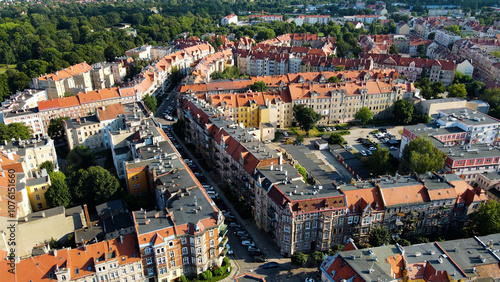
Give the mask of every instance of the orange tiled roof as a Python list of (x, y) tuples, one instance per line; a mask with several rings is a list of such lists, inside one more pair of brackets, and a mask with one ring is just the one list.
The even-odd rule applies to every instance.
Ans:
[(108, 105), (104, 107), (99, 107), (97, 110), (97, 114), (100, 121), (114, 119), (118, 116), (124, 113), (124, 109), (122, 105), (123, 104), (117, 103), (116, 104)]
[(78, 75), (80, 75), (93, 69), (92, 68), (92, 67), (85, 62), (82, 62), (82, 63), (74, 65), (51, 74), (44, 75), (37, 78), (39, 80), (50, 80), (57, 81), (69, 78)]
[(69, 253), (69, 249), (64, 249), (60, 250), (57, 250), (57, 253), (49, 253), (39, 256), (33, 257), (26, 259), (22, 260), (17, 264), (16, 269), (17, 281), (54, 281), (54, 279), (49, 279), (49, 273), (53, 273), (58, 268), (64, 268), (71, 267), (68, 265)]

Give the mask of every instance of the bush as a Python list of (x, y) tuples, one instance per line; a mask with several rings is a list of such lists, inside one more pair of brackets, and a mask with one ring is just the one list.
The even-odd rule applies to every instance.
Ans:
[(319, 251), (315, 251), (315, 252), (311, 254), (311, 258), (315, 264), (319, 266), (323, 262), (324, 258), (324, 253), (323, 253)]
[(295, 167), (298, 171), (300, 175), (301, 174), (303, 177), (304, 182), (307, 182), (307, 171), (303, 167), (298, 164), (297, 163)]
[(224, 274), (224, 270), (222, 268), (218, 268), (213, 271), (214, 276), (222, 276)]
[(212, 277), (213, 276), (211, 271), (207, 269), (206, 271), (200, 274), (201, 279), (206, 280), (210, 280)]
[(307, 261), (307, 255), (301, 252), (296, 252), (292, 255), (291, 260), (292, 264), (293, 264), (300, 267), (304, 266)]
[(188, 282), (188, 279), (183, 275), (181, 275), (180, 278), (180, 282)]
[(304, 137), (302, 135), (298, 135), (297, 138), (297, 142), (302, 143), (304, 142)]
[(221, 265), (226, 266), (230, 265), (230, 261), (228, 257), (224, 257), (223, 262), (224, 263)]

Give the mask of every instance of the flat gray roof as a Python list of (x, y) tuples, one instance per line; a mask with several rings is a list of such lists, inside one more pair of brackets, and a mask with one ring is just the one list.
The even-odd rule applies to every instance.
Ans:
[[(438, 110), (438, 112), (443, 114), (446, 116), (453, 117), (459, 119), (463, 123), (467, 125), (474, 126), (480, 125), (495, 124), (500, 124), (500, 121), (490, 116), (477, 111), (472, 110), (468, 108), (455, 108), (457, 109), (452, 109)], [(441, 119), (446, 119), (446, 117), (441, 117)]]

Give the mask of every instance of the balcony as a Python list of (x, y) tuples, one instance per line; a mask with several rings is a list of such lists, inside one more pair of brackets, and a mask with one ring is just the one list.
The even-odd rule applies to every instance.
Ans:
[(224, 246), (225, 246), (229, 239), (226, 235), (223, 240), (219, 243), (219, 246), (223, 247)]
[(227, 234), (228, 230), (228, 226), (226, 224), (222, 224), (219, 229), (219, 237), (223, 237)]

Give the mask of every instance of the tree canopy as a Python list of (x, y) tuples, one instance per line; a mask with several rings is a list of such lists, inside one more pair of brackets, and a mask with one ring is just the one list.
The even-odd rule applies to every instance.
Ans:
[(156, 97), (152, 95), (147, 94), (143, 97), (143, 101), (145, 105), (153, 114), (156, 112), (157, 106), (157, 101)]
[(117, 193), (120, 187), (118, 180), (105, 169), (98, 166), (92, 166), (87, 169), (81, 169), (72, 173), (69, 179), (68, 183), (71, 190), (72, 200), (74, 204), (80, 205), (86, 203), (92, 206), (111, 200)]
[(403, 153), (403, 157), (409, 164), (411, 170), (419, 174), (422, 174), (431, 171), (435, 171), (439, 170), (443, 168), (446, 157), (445, 153), (440, 151), (435, 148), (430, 139), (422, 137), (420, 137), (413, 140), (404, 147)]
[(0, 123), (0, 142), (4, 142), (5, 140), (9, 141), (13, 138), (16, 140), (20, 139), (23, 140), (30, 139), (32, 136), (32, 132), (31, 128), (27, 126), (22, 123), (11, 123), (7, 125), (3, 124), (5, 123)]
[(454, 84), (448, 87), (448, 96), (451, 97), (466, 98), (467, 94), (467, 92), (465, 84)]
[(370, 245), (374, 247), (377, 247), (386, 244), (386, 245), (390, 243), (390, 234), (388, 229), (384, 227), (375, 227), (370, 231), (368, 240)]
[(307, 255), (301, 252), (294, 252), (292, 256), (291, 255), (291, 260), (292, 264), (293, 264), (297, 266), (304, 266), (307, 261)]
[(255, 84), (250, 85), (249, 88), (251, 90), (255, 92), (266, 92), (268, 91), (268, 87), (265, 82), (261, 81), (257, 81), (253, 83)]
[(68, 170), (73, 171), (77, 171), (81, 169), (86, 169), (94, 165), (95, 164), (95, 160), (93, 152), (88, 148), (81, 145), (75, 147), (71, 150), (67, 156)]
[(51, 185), (45, 194), (46, 199), (49, 206), (53, 207), (62, 206), (67, 207), (70, 205), (72, 198), (70, 190), (66, 182), (66, 177), (64, 173), (60, 172), (51, 172), (49, 175), (51, 181)]
[(344, 140), (345, 141), (341, 134), (338, 133), (334, 133), (330, 135), (327, 141), (329, 145), (334, 144), (343, 144)]
[(49, 174), (54, 171), (54, 164), (49, 160), (46, 161), (40, 164), (39, 168), (40, 172), (42, 169), (46, 169), (47, 173), (49, 173)]
[(386, 174), (389, 170), (390, 166), (390, 154), (389, 150), (385, 147), (381, 147), (380, 144), (377, 144), (377, 150), (373, 151), (372, 155), (369, 159), (369, 163), (370, 171), (376, 175), (377, 176)]
[(303, 129), (306, 133), (307, 136), (308, 134), (310, 129), (312, 129), (315, 125), (322, 117), (321, 115), (315, 112), (313, 108), (307, 107), (303, 105), (294, 105), (293, 110), (295, 117), (296, 121), (297, 121), (301, 129)]
[(366, 125), (368, 122), (372, 120), (374, 115), (373, 114), (368, 107), (362, 107), (355, 115), (355, 119), (359, 121), (362, 125)]
[(470, 215), (467, 224), (467, 230), (471, 236), (474, 235), (483, 236), (495, 233), (500, 233), (500, 203), (494, 200), (490, 200), (485, 203), (482, 203), (477, 210)]
[(410, 123), (412, 121), (412, 117), (414, 109), (413, 105), (408, 101), (400, 99), (394, 103), (393, 114), (394, 118), (397, 123), (405, 125)]
[(59, 118), (55, 118), (51, 119), (47, 130), (48, 135), (57, 143), (60, 142), (66, 142), (66, 135), (64, 127), (63, 121), (70, 119), (67, 117), (57, 117)]

